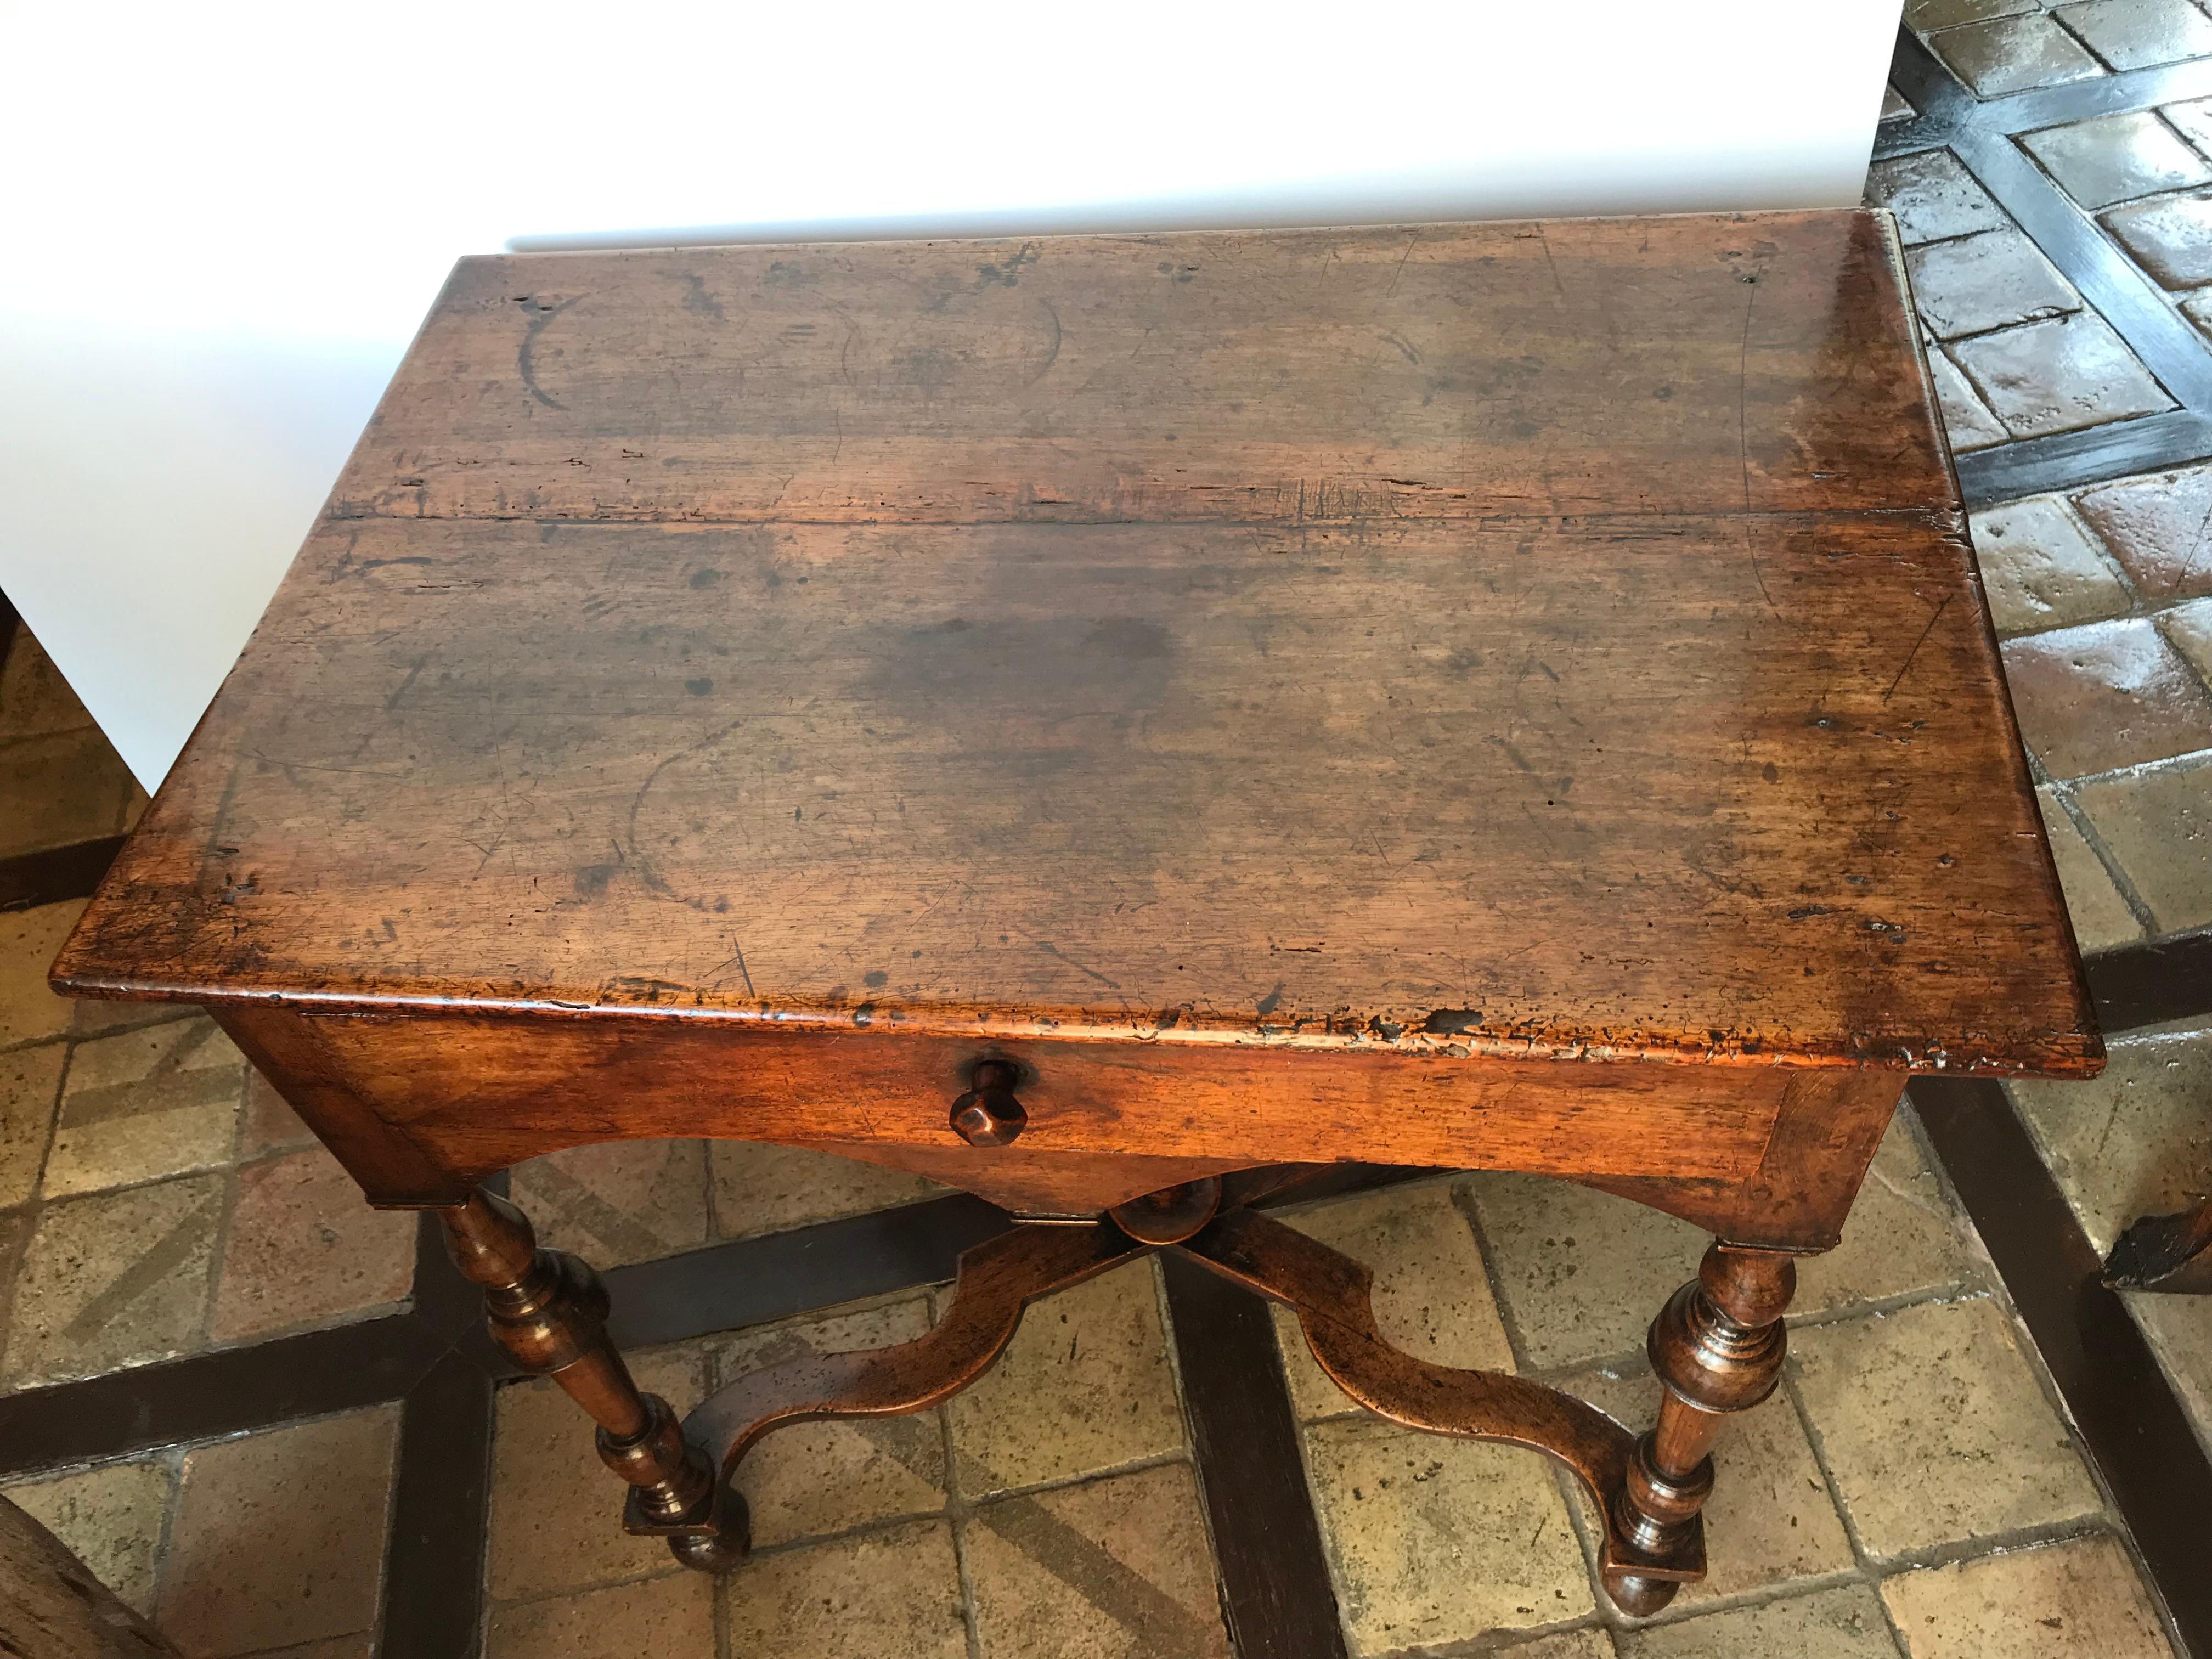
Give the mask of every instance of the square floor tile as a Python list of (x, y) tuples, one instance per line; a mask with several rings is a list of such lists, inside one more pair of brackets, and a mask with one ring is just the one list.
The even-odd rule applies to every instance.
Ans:
[(143, 1614), (153, 1613), (157, 1559), (175, 1486), (175, 1471), (164, 1458), (114, 1463), (6, 1488), (4, 1495), (49, 1530), (122, 1601)]
[(1426, 1434), (1371, 1419), (1354, 1417), (1316, 1425), (1304, 1431), (1307, 1462), (1346, 1632), (1355, 1659), (1465, 1641), (1489, 1633), (1571, 1622), (1592, 1610), (1594, 1600), (1579, 1544), (1546, 1460), (1524, 1449)]
[(1928, 44), (1978, 98), (1986, 98), (2095, 76), (2105, 72), (2077, 40), (2045, 14), (2035, 12), (1944, 29), (1929, 36)]
[(2212, 283), (2212, 197), (2201, 192), (2189, 195), (2160, 197), (2110, 210), (2102, 220), (2113, 236), (2156, 281), (2168, 289), (2189, 289)]
[[(1423, 1361), (1462, 1369), (1512, 1370), (1512, 1352), (1491, 1293), (1480, 1249), (1444, 1181), (1432, 1181), (1306, 1206), (1276, 1218), (1368, 1267), (1375, 1277), (1371, 1302), (1384, 1339)], [(1303, 1420), (1358, 1410), (1315, 1362), (1293, 1314), (1274, 1309), (1278, 1340), (1295, 1408)]]
[(2075, 798), (2094, 829), (2116, 860), (2160, 933), (2193, 928), (2212, 921), (2212, 758), (2198, 760), (2079, 786)]
[[(854, 1528), (869, 1523), (940, 1512), (946, 1504), (945, 1427), (938, 1410), (897, 1417), (800, 1422), (776, 1430), (756, 1445), (739, 1465), (738, 1483), (750, 1506), (755, 1545), (763, 1547)], [(917, 1296), (860, 1311), (762, 1328), (732, 1337), (720, 1352), (718, 1375), (722, 1382), (811, 1355), (881, 1348), (921, 1338), (931, 1328), (928, 1300)]]
[(2182, 1211), (2212, 1187), (2212, 1026), (2109, 1037), (2106, 1070), (2094, 1079), (2010, 1079), (2004, 1085), (2033, 1133), (2045, 1160), (2099, 1255), (2107, 1254), (2119, 1232), (2141, 1215)]
[(2006, 641), (2002, 650), (2023, 739), (2054, 778), (2066, 779), (2150, 762), (2212, 746), (2212, 698), (2148, 617), (2099, 623)]
[(2017, 230), (2008, 228), (1916, 247), (1907, 252), (1913, 300), (1931, 335), (1943, 340), (2063, 314), (2081, 308), (2081, 297), (2027, 237)]
[(9, 1343), (5, 1333), (12, 1329), (15, 1302), (18, 1292), (25, 1255), (36, 1218), (34, 1212), (0, 1212), (0, 1393), (4, 1393), (12, 1385), (4, 1367)]
[(2006, 1313), (1990, 1299), (1911, 1305), (1893, 1313), (1792, 1332), (1790, 1370), (1841, 1500), (1863, 1546), (1874, 1557), (1888, 1557), (2098, 1514), (2101, 1501), (2073, 1441), (2017, 1346)]
[(970, 1499), (996, 1492), (1082, 1476), (1186, 1449), (1184, 1424), (1167, 1355), (1155, 1263), (1145, 1258), (1032, 1304), (1001, 1359), (978, 1382), (948, 1402), (958, 1489)]
[(1989, 408), (2016, 438), (2041, 435), (2166, 410), (2172, 401), (2115, 333), (2099, 318), (2085, 313), (1954, 342), (1948, 349)]
[[(1764, 1403), (1727, 1417), (1712, 1453), (1716, 1485), (1705, 1512), (1709, 1576), (1702, 1583), (1686, 1587), (1674, 1605), (1679, 1608), (1855, 1569), (1851, 1546), (1813, 1449), (1790, 1397), (1779, 1390)], [(1662, 1389), (1647, 1364), (1573, 1375), (1561, 1384), (1640, 1433), (1655, 1425)], [(1587, 1515), (1595, 1538), (1596, 1516)]]
[(1875, 1591), (1863, 1584), (1850, 1584), (1797, 1598), (1716, 1613), (1626, 1633), (1618, 1639), (1621, 1659), (1894, 1659), (1898, 1652)]
[(1868, 204), (1889, 209), (1897, 217), (1899, 237), (1907, 246), (2009, 228), (2012, 222), (1959, 160), (1948, 149), (1934, 149), (1876, 163), (1869, 170)]
[(2147, 599), (2160, 602), (2212, 593), (2212, 466), (2201, 466), (2148, 475), (2084, 490), (2075, 497), (2076, 507)]
[(1906, 0), (1902, 18), (1905, 26), (1916, 31), (1929, 32), (2000, 17), (2033, 13), (2039, 9), (2039, 0)]
[(77, 1044), (71, 1056), (42, 1187), (47, 1198), (103, 1189), (222, 1165), (231, 1158), (247, 1068), (244, 1058), (212, 1021), (198, 1017)]
[(663, 1577), (521, 1603), (493, 1605), (486, 1633), (485, 1659), (716, 1659), (714, 1577), (678, 1569)]
[(2008, 441), (2011, 435), (1990, 410), (1963, 374), (1938, 346), (1929, 346), (1927, 357), (1947, 441), (1954, 453), (1965, 453)]
[(921, 1177), (812, 1149), (721, 1140), (709, 1143), (716, 1232), (724, 1238), (749, 1237), (891, 1207), (943, 1194), (949, 1190)]
[(2212, 54), (2212, 21), (2188, 0), (2086, 0), (2085, 3), (2061, 6), (2053, 14), (2108, 66), (2117, 70), (2130, 70)]
[(1485, 1174), (1466, 1179), (1504, 1304), (1510, 1331), (1526, 1367), (1546, 1370), (1641, 1353), (1650, 1324), (1677, 1287), (1694, 1278), (1709, 1237), (1695, 1226), (1632, 1201), (1561, 1181), (1530, 1176)]
[(2212, 1297), (2135, 1291), (2124, 1293), (2125, 1302), (2180, 1400), (2201, 1443), (2212, 1455)]
[(2131, 601), (2118, 572), (2097, 543), (2056, 496), (2040, 496), (2000, 504), (1970, 515), (1972, 539), (1995, 624), (2002, 635), (2033, 632), (2124, 614)]
[(0, 749), (0, 858), (93, 840), (118, 833), (136, 793), (135, 782), (112, 746), (95, 727), (21, 739)]
[(222, 1209), (222, 1180), (211, 1174), (49, 1205), (40, 1212), (17, 1280), (4, 1358), (4, 1377), (10, 1387), (79, 1376), (174, 1356), (198, 1346), (204, 1321), (216, 1234)]
[(239, 1655), (368, 1630), (377, 1618), (388, 1501), (398, 1438), (399, 1407), (390, 1405), (198, 1448), (185, 1458), (167, 1559), (161, 1571), (157, 1623), (188, 1656)]
[(0, 912), (0, 1046), (61, 1036), (70, 1032), (75, 1004), (52, 993), (46, 982), (49, 969), (84, 908), (84, 902), (76, 901), (15, 912)]
[(315, 1136), (270, 1083), (258, 1072), (249, 1067), (237, 1145), (237, 1156), (243, 1160), (283, 1148), (314, 1145)]
[(55, 1117), (66, 1055), (65, 1047), (57, 1042), (0, 1054), (0, 1209), (25, 1204), (35, 1194)]
[(1882, 123), (1911, 119), (1918, 111), (1892, 85), (1886, 85), (1878, 119)]
[(2212, 98), (2203, 98), (2162, 106), (2159, 112), (2167, 122), (2202, 150), (2212, 151)]
[(2212, 183), (2212, 166), (2153, 112), (2139, 112), (2100, 117), (2026, 135), (2020, 141), (2074, 200), (2094, 211), (2124, 200)]
[(609, 1267), (657, 1259), (699, 1247), (708, 1241), (704, 1142), (688, 1140), (624, 1140), (574, 1148), (528, 1160), (513, 1170), (509, 1195), (531, 1219), (542, 1245), (569, 1251), (598, 1267)]
[(979, 1651), (987, 1659), (1230, 1659), (1206, 1527), (1194, 1478), (1188, 1466), (1179, 1463), (987, 1504), (963, 1526), (963, 1540), (974, 1596)]
[(950, 1529), (943, 1522), (908, 1525), (755, 1557), (726, 1581), (728, 1653), (781, 1659), (968, 1659), (969, 1646), (960, 1573)]
[(1915, 1137), (1910, 1106), (1900, 1106), (1877, 1151), (1844, 1225), (1840, 1244), (1832, 1251), (1801, 1260), (1791, 1316), (1799, 1318), (1831, 1313), (1850, 1306), (1978, 1284), (1984, 1271), (1971, 1224), (1952, 1200)]
[(1617, 1659), (1618, 1650), (1609, 1632), (1601, 1626), (1561, 1632), (1492, 1651), (1510, 1656), (1510, 1659)]
[(2208, 684), (2212, 684), (2212, 597), (2187, 602), (2163, 613), (2159, 618), (2160, 625), (2170, 641)]
[(1931, 1570), (1903, 1573), (1884, 1581), (1881, 1590), (1912, 1659), (2160, 1659), (2172, 1655), (2159, 1618), (2124, 1547), (2109, 1535), (2093, 1536), (1984, 1557)]
[[(624, 1487), (598, 1458), (592, 1420), (549, 1378), (503, 1386), (495, 1400), (488, 1550), (488, 1586), (493, 1598), (504, 1601), (571, 1590), (661, 1572), (671, 1559), (665, 1540), (627, 1535), (620, 1527)], [(665, 1397), (679, 1418), (696, 1404), (703, 1391), (706, 1344), (698, 1342), (625, 1356), (640, 1389)]]
[(233, 1207), (219, 1271), (210, 1335), (217, 1341), (239, 1340), (388, 1308), (404, 1301), (411, 1291), (419, 1220), (415, 1212), (374, 1210), (331, 1153), (318, 1146), (251, 1164), (236, 1173)]
[(2106, 867), (2057, 801), (2055, 791), (2046, 786), (2038, 789), (2038, 800), (2071, 923), (2080, 949), (2089, 953), (2139, 939), (2144, 931), (2114, 884)]

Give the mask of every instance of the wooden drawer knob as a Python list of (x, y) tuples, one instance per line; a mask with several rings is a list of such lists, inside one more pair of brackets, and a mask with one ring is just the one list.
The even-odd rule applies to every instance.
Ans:
[(972, 1088), (954, 1100), (950, 1116), (951, 1127), (970, 1146), (994, 1146), (1006, 1145), (1018, 1137), (1026, 1124), (1026, 1111), (1012, 1091), (1018, 1076), (1015, 1069), (1001, 1061), (979, 1062), (971, 1074)]

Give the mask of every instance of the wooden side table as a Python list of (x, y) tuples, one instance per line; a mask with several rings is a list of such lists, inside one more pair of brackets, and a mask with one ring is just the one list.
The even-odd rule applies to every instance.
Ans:
[[(1840, 213), (471, 258), (458, 266), (261, 626), (55, 969), (67, 992), (203, 1001), (381, 1206), (438, 1207), (502, 1343), (581, 1403), (630, 1494), (626, 1523), (718, 1570), (747, 1547), (732, 1468), (763, 1433), (799, 1417), (914, 1411), (972, 1381), (1008, 1340), (1025, 1302), (1152, 1249), (1170, 1249), (1296, 1310), (1320, 1364), (1361, 1403), (1407, 1425), (1541, 1449), (1572, 1469), (1603, 1509), (1606, 1582), (1624, 1609), (1650, 1613), (1704, 1568), (1700, 1519), (1719, 1423), (1775, 1386), (1796, 1256), (1831, 1247), (1909, 1072), (2084, 1076), (2102, 1055), (2014, 729), (1885, 215)], [(905, 1347), (778, 1365), (726, 1387), (683, 1423), (635, 1385), (605, 1337), (604, 1291), (477, 1182), (514, 1161), (584, 1142), (726, 1136), (823, 1148), (962, 1186), (1034, 1221), (969, 1253), (944, 1322)], [(1347, 1160), (1546, 1172), (1631, 1196), (1710, 1230), (1717, 1243), (1651, 1328), (1662, 1414), (1640, 1439), (1586, 1404), (1516, 1377), (1423, 1364), (1377, 1335), (1364, 1268), (1254, 1209), (1317, 1167)]]

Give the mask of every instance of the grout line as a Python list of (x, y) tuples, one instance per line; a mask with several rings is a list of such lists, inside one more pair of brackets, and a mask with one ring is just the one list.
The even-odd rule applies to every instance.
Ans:
[(1872, 1559), (1833, 1471), (1822, 1435), (1798, 1389), (1796, 1357), (1785, 1349), (1784, 1370), (1778, 1390), (1794, 1411), (1811, 1450), (1832, 1507), (1837, 1516), (1854, 1559), (1862, 1574), (1873, 1583), (1876, 1576), (1871, 1567)]
[[(966, 1516), (955, 1519), (950, 1512), (958, 1501), (957, 1455), (953, 1440), (950, 1411), (942, 1404), (932, 1409), (938, 1422), (946, 1485), (947, 1521), (954, 1551), (957, 1580), (960, 1590), (967, 1659), (983, 1659), (981, 1640), (979, 1605), (975, 1591), (974, 1567), (969, 1551)], [(750, 1656), (729, 1655), (725, 1659), (750, 1659)]]
[(1492, 1245), (1480, 1220), (1480, 1203), (1474, 1194), (1475, 1180), (1463, 1176), (1450, 1182), (1448, 1189), (1454, 1206), (1474, 1237), (1492, 1300), (1507, 1340), (1516, 1373), (1530, 1374), (1529, 1347), (1520, 1329), (1498, 1261), (1498, 1253)]
[(2201, 410), (2212, 402), (2212, 362), (2201, 337), (2175, 311), (2162, 292), (2107, 235), (2095, 219), (2062, 189), (2032, 155), (2010, 135), (1963, 134), (1951, 148), (1959, 162), (2112, 329), (2163, 390), (2186, 408)]
[(2180, 754), (2060, 780), (2049, 779), (2054, 784), (2075, 789), (2086, 785), (2128, 781), (2169, 773), (2190, 771), (2212, 763), (2212, 748), (2188, 750)]
[(1577, 1545), (1600, 1628), (1612, 1630), (1621, 1615), (1604, 1588), (1599, 1555), (1601, 1542), (1594, 1534), (1590, 1501), (1577, 1479), (1553, 1462), (1549, 1471)]
[[(179, 1003), (137, 1005), (165, 1011), (156, 1017), (131, 1022), (110, 1030), (83, 1031), (68, 1026), (59, 1031), (0, 1044), (0, 1055), (10, 1054), (51, 1044), (76, 1044), (102, 1041), (169, 1025), (203, 1013), (200, 1005)], [(80, 1001), (79, 1009), (90, 1006)]]
[(181, 1448), (168, 1448), (156, 1457), (167, 1475), (161, 1521), (156, 1534), (153, 1562), (151, 1601), (154, 1610), (161, 1607), (167, 1580), (176, 1521), (183, 1495), (185, 1450)]
[(210, 1261), (197, 1346), (200, 1351), (215, 1345), (214, 1330), (221, 1288), (226, 1273), (232, 1220), (238, 1203), (239, 1172), (237, 1152), (246, 1128), (246, 1101), (252, 1086), (252, 1069), (250, 1060), (241, 1066), (238, 1089), (233, 1105), (231, 1153), (222, 1168), (220, 1208), (210, 1244)]
[(1614, 1612), (1613, 1631), (1626, 1634), (1688, 1624), (1705, 1617), (1776, 1605), (1857, 1584), (1875, 1589), (1879, 1601), (1878, 1580), (1854, 1565), (1799, 1577), (1775, 1580), (1732, 1593), (1685, 1603), (1680, 1595), (1656, 1616), (1640, 1619)]
[(2072, 781), (2053, 781), (2049, 785), (2053, 800), (2100, 864), (2144, 937), (2154, 937), (2159, 931), (2157, 921), (2116, 855), (2109, 848), (2073, 795)]
[(1024, 1486), (996, 1488), (962, 1499), (964, 1515), (972, 1516), (1007, 1499), (1029, 1498), (1192, 1461), (1192, 1454), (1187, 1448), (1164, 1453), (1155, 1453), (1072, 1474), (1056, 1476)]

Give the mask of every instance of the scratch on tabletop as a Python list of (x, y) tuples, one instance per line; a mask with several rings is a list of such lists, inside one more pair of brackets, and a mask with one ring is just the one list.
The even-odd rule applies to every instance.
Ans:
[(1936, 605), (1929, 618), (1889, 686), (1881, 695), (1881, 702), (1887, 702), (1897, 689), (1917, 658), (1917, 653), (1950, 602), (1951, 595), (1946, 595)]

